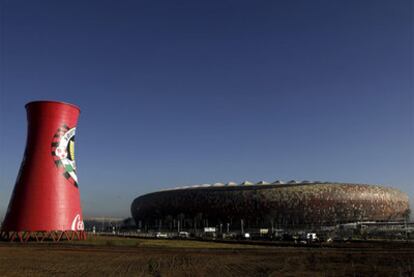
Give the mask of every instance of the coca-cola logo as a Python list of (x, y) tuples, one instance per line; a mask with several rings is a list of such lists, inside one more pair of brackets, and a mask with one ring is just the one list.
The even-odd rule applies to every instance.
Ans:
[(81, 219), (81, 218), (79, 214), (77, 214), (72, 222), (71, 229), (73, 231), (83, 231), (84, 229), (84, 223)]

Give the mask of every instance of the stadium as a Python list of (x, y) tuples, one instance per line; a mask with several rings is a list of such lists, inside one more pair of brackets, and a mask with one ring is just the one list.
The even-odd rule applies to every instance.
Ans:
[(226, 184), (218, 183), (175, 188), (151, 193), (136, 198), (131, 205), (131, 213), (139, 228), (146, 230), (166, 230), (175, 228), (194, 229), (212, 226), (236, 230), (251, 228), (311, 228), (358, 222), (401, 222), (408, 218), (410, 210), (408, 196), (404, 193), (396, 189), (377, 185), (353, 184), (324, 182), (291, 181), (286, 184), (280, 181), (269, 183), (263, 181), (255, 184), (246, 181), (239, 185), (232, 182)]

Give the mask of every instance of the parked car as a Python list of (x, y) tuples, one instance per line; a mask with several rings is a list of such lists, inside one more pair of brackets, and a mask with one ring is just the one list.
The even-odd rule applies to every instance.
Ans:
[(157, 232), (156, 234), (156, 238), (168, 238), (168, 234), (167, 233)]
[(313, 241), (317, 241), (318, 239), (317, 235), (315, 234), (317, 233), (307, 233), (306, 238), (307, 240), (313, 242)]
[(179, 233), (179, 238), (189, 238), (190, 236), (190, 234), (188, 232), (182, 231), (180, 232)]

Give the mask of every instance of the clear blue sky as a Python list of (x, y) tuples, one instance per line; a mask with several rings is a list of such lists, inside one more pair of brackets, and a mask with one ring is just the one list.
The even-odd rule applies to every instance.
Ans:
[(0, 215), (5, 212), (23, 154), (26, 134), (25, 102), (42, 99), (66, 101), (80, 106), (82, 111), (78, 127), (76, 153), (84, 215), (89, 216), (129, 216), (130, 203), (138, 195), (167, 187), (205, 183), (251, 180), (317, 180), (387, 184), (403, 190), (414, 198), (413, 72), (413, 6), (410, 0), (276, 1), (97, 1), (2, 1), (1, 14), (0, 172)]

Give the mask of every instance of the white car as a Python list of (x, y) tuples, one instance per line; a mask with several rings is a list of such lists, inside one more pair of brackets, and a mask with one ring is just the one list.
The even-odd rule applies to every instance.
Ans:
[(180, 232), (179, 233), (179, 237), (182, 238), (189, 238), (190, 236), (190, 234), (188, 232), (182, 231)]
[(156, 238), (168, 238), (168, 234), (159, 232), (157, 233), (156, 234)]
[(306, 238), (308, 239), (306, 240), (314, 241), (318, 239), (316, 233), (307, 233)]

